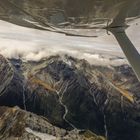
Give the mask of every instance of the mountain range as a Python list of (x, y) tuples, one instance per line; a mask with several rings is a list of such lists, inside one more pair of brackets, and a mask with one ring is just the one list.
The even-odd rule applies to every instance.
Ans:
[(73, 140), (77, 139), (81, 140), (96, 139), (102, 140), (106, 139), (113, 140), (127, 140), (131, 137), (134, 140), (139, 140), (140, 120), (139, 90), (140, 84), (137, 79), (130, 66), (126, 64), (119, 66), (104, 66), (90, 65), (86, 60), (82, 59), (82, 60), (66, 55), (59, 56), (59, 55), (48, 57), (37, 62), (33, 61), (24, 61), (20, 59), (7, 59), (0, 55), (0, 107), (0, 139), (12, 140), (17, 138), (18, 139), (36, 138), (41, 139), (41, 136), (48, 135), (51, 139)]

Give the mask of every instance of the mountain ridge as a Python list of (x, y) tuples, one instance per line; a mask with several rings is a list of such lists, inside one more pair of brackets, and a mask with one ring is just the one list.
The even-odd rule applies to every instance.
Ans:
[[(129, 138), (130, 136), (135, 138), (137, 140), (139, 137), (138, 133), (139, 129), (139, 94), (139, 83), (131, 68), (127, 65), (124, 65), (110, 68), (109, 67), (90, 65), (87, 61), (74, 58), (70, 56), (66, 55), (62, 57), (57, 55), (46, 58), (38, 62), (30, 61), (24, 62), (19, 59), (12, 59), (8, 60), (14, 72), (13, 78), (6, 89), (4, 93), (0, 98), (0, 106), (9, 106), (11, 107), (18, 106), (27, 111), (32, 112), (40, 116), (47, 118), (48, 122), (56, 126), (68, 130), (66, 131), (79, 130), (83, 131), (89, 130), (98, 135), (104, 136), (112, 140), (124, 140)], [(3, 57), (3, 65), (6, 63)], [(131, 130), (131, 134), (127, 133)], [(1, 74), (1, 79), (3, 76)], [(131, 84), (133, 81), (133, 85)]]

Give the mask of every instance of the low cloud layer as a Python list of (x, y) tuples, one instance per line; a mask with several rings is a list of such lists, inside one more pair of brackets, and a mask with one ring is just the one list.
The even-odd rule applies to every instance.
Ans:
[[(124, 59), (119, 59), (118, 56), (122, 54), (120, 49), (117, 45), (117, 44), (113, 42), (113, 38), (108, 38), (104, 39), (104, 35), (102, 38), (87, 38), (73, 37), (67, 36), (60, 34), (32, 29), (30, 29), (11, 24), (3, 21), (0, 21), (0, 54), (1, 54), (8, 58), (21, 58), (26, 61), (30, 60), (37, 61), (48, 56), (57, 54), (61, 55), (62, 54), (67, 54), (81, 59), (85, 59), (89, 61), (90, 63), (99, 64), (103, 64), (105, 65), (109, 63), (111, 64), (114, 63), (118, 64), (119, 63), (123, 63), (127, 61)], [(103, 41), (106, 40), (106, 43)], [(111, 58), (116, 58), (117, 59), (113, 59)], [(113, 61), (110, 60), (112, 59)]]

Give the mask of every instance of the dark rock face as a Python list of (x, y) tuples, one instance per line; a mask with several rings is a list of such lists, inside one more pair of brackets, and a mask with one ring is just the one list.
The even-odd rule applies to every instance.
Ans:
[[(29, 111), (45, 117), (52, 124), (67, 130), (78, 130), (83, 131), (89, 130), (99, 135), (105, 136), (109, 140), (127, 140), (132, 137), (136, 140), (140, 139), (139, 131), (140, 131), (139, 95), (140, 85), (129, 66), (112, 67), (112, 68), (97, 66), (92, 66), (88, 64), (85, 60), (80, 60), (67, 56), (60, 57), (58, 56), (52, 56), (54, 57), (47, 58), (38, 62), (23, 62), (20, 60), (5, 60), (2, 56), (0, 61), (2, 65), (0, 67), (1, 73), (3, 72), (3, 67), (7, 67), (8, 73), (11, 70), (12, 75), (8, 83), (9, 84), (2, 84), (1, 87), (5, 89), (2, 93), (0, 97), (0, 105), (9, 106), (13, 106), (17, 105), (26, 111)], [(5, 75), (0, 74), (0, 78), (9, 77)]]
[(0, 94), (1, 92), (0, 96), (2, 96), (2, 95), (5, 91), (7, 87), (11, 81), (13, 77), (13, 73), (14, 73), (12, 68), (10, 64), (4, 57), (0, 55), (0, 80), (1, 78), (0, 83)]
[(23, 78), (12, 65), (10, 62), (1, 56), (0, 57), (1, 64), (0, 68), (1, 70), (0, 75), (0, 79), (2, 79), (1, 84), (1, 88), (0, 90), (2, 90), (1, 92), (0, 105), (3, 105), (14, 106), (18, 104), (20, 104), (21, 107), (22, 105), (22, 94), (21, 94), (23, 90), (22, 81)]

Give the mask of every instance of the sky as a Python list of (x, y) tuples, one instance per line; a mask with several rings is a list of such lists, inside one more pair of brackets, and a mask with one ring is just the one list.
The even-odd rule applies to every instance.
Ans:
[[(19, 57), (26, 61), (30, 60), (37, 61), (45, 57), (47, 57), (51, 55), (60, 54), (67, 54), (81, 59), (85, 59), (89, 61), (91, 63), (96, 62), (98, 65), (98, 62), (103, 63), (105, 64), (110, 63), (110, 58), (116, 57), (120, 57), (125, 58), (117, 42), (114, 37), (110, 34), (111, 35), (107, 35), (106, 31), (102, 29), (102, 35), (101, 33), (99, 37), (94, 38), (94, 37), (89, 38), (83, 37), (66, 36), (62, 34), (34, 29), (19, 26), (0, 20), (0, 54), (8, 58), (19, 58)], [(136, 32), (140, 28), (139, 24), (135, 24), (140, 22), (136, 21), (131, 24), (134, 26), (130, 26), (127, 31), (128, 36), (132, 41), (137, 48), (139, 49), (140, 39), (139, 41), (140, 32)], [(119, 59), (112, 63), (117, 63), (123, 60)]]

